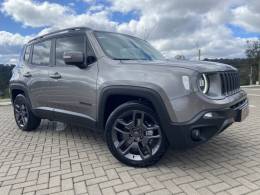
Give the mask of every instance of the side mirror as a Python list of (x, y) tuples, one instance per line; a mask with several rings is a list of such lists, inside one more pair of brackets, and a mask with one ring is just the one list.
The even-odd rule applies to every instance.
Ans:
[(63, 57), (64, 62), (69, 65), (74, 65), (79, 67), (80, 68), (86, 68), (87, 66), (84, 61), (84, 54), (85, 53), (81, 52), (76, 51), (78, 52), (71, 51), (73, 52), (64, 52)]
[(88, 56), (87, 59), (87, 63), (88, 65), (93, 63), (97, 61), (97, 58), (94, 56)]

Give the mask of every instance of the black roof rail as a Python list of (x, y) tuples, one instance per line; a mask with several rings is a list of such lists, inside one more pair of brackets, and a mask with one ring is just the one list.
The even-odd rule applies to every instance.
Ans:
[(49, 36), (52, 35), (58, 34), (64, 32), (71, 31), (86, 30), (91, 30), (91, 28), (85, 27), (70, 27), (72, 28), (68, 28), (55, 31), (39, 36), (29, 41), (28, 43), (30, 43), (36, 40), (44, 38)]

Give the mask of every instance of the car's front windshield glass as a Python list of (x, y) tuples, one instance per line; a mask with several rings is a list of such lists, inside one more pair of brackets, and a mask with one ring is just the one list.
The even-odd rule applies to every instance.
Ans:
[(164, 58), (162, 54), (154, 48), (147, 42), (138, 38), (126, 35), (116, 33), (104, 32), (95, 32), (95, 35), (98, 41), (106, 55), (107, 55), (111, 58), (117, 60), (163, 60)]

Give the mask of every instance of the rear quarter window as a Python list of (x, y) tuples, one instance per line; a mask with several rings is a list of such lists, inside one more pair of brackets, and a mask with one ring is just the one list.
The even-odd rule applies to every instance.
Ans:
[(25, 49), (25, 45), (21, 50), (19, 58), (19, 60), (16, 66), (17, 68), (21, 67), (23, 62)]
[(27, 46), (26, 47), (24, 53), (24, 54), (23, 58), (24, 62), (28, 63), (30, 58), (31, 45)]

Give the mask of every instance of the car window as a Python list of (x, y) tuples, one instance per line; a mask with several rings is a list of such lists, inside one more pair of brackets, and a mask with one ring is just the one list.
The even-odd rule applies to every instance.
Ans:
[(164, 56), (147, 42), (138, 38), (122, 34), (107, 32), (101, 32), (97, 31), (96, 30), (95, 35), (101, 47), (107, 56), (108, 56), (115, 60), (165, 60)]
[(33, 50), (32, 63), (32, 64), (37, 65), (48, 65), (50, 62), (50, 58), (51, 44), (51, 40), (47, 40), (39, 43), (34, 44)]
[(24, 56), (25, 51), (26, 47), (24, 46), (21, 51), (19, 56), (19, 60), (16, 66), (16, 67), (20, 67), (23, 66)]
[(24, 61), (28, 63), (29, 61), (30, 54), (31, 46), (32, 45), (30, 45), (26, 47), (24, 55)]
[(58, 38), (56, 40), (56, 65), (58, 66), (62, 66), (66, 65), (63, 59), (63, 56), (64, 52), (68, 52), (70, 51), (77, 52), (81, 52), (85, 53), (85, 44), (84, 37), (82, 36), (70, 36), (72, 37), (68, 37)]

